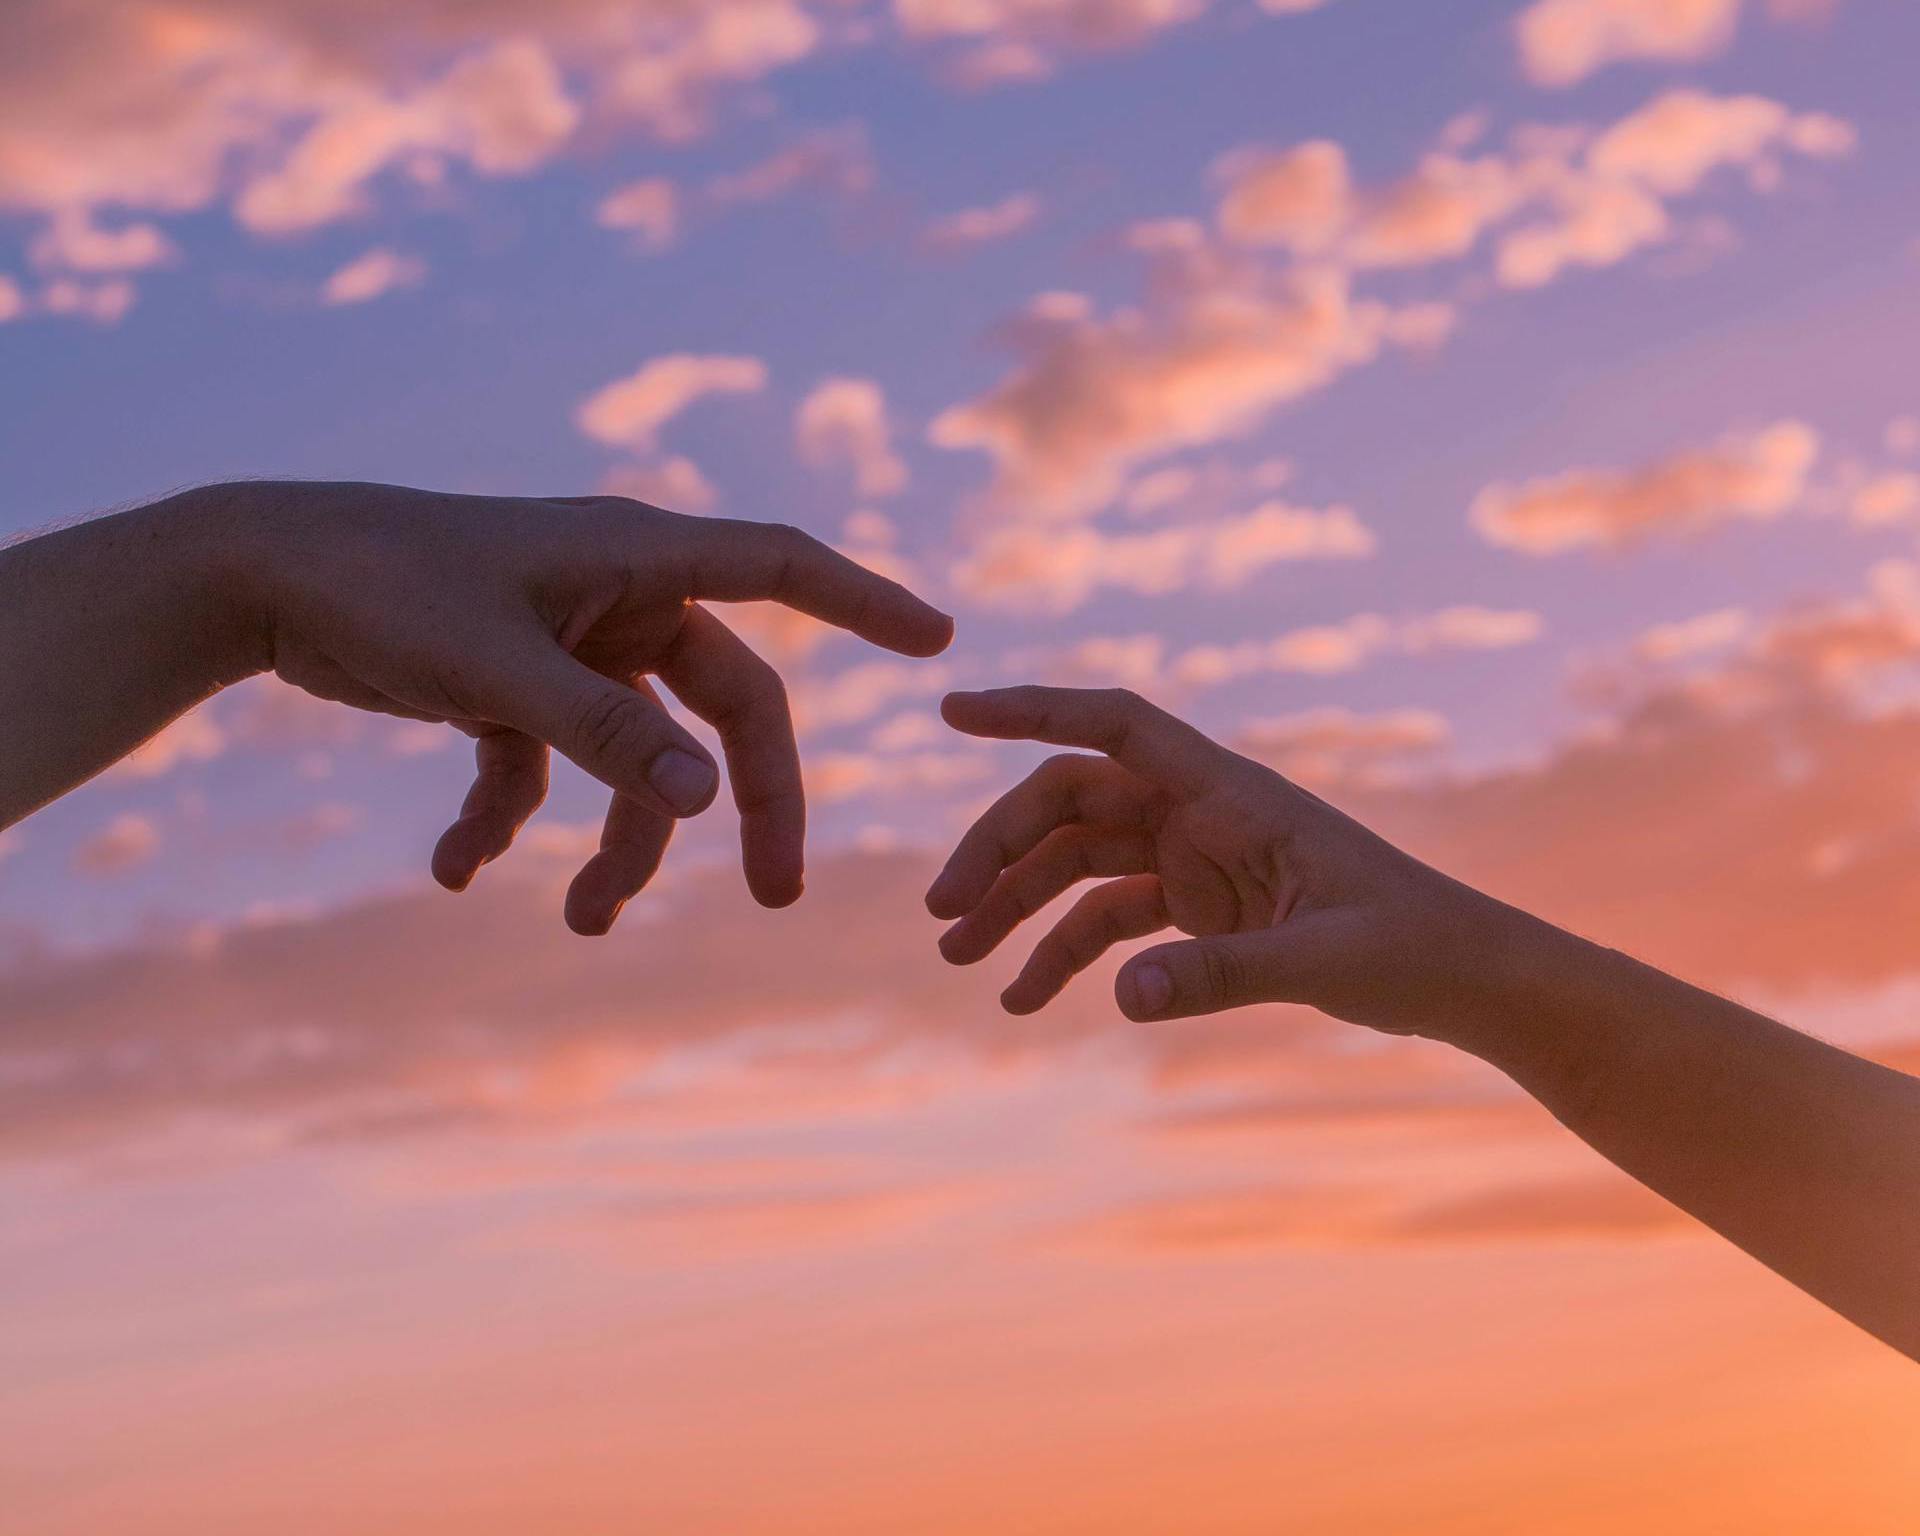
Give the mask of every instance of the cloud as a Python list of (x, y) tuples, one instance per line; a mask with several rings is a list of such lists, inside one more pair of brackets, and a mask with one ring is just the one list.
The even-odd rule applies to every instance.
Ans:
[(27, 304), (26, 298), (16, 281), (0, 273), (0, 323), (5, 323), (19, 318), (26, 312)]
[(124, 278), (114, 278), (92, 283), (63, 277), (46, 282), (40, 289), (33, 306), (41, 313), (85, 319), (102, 326), (116, 325), (131, 311), (137, 295), (133, 284)]
[(337, 307), (361, 304), (422, 282), (427, 274), (427, 264), (418, 257), (397, 252), (385, 247), (377, 247), (342, 266), (329, 276), (322, 287), (322, 298), (326, 304)]
[(601, 490), (606, 494), (627, 497), (644, 503), (687, 514), (705, 515), (714, 511), (719, 503), (719, 494), (696, 463), (683, 456), (666, 456), (650, 462), (617, 466), (601, 479)]
[(653, 450), (660, 430), (687, 408), (708, 395), (756, 393), (766, 386), (769, 370), (761, 360), (742, 356), (671, 354), (651, 360), (629, 376), (609, 383), (583, 402), (575, 415), (578, 426), (586, 436), (609, 445), (643, 451)]
[(1141, 532), (1112, 532), (1082, 523), (1065, 527), (1017, 525), (991, 531), (953, 572), (958, 589), (988, 604), (1033, 611), (1068, 612), (1103, 587), (1114, 587), (1146, 595), (1159, 595), (1195, 587), (1211, 590), (1233, 589), (1272, 565), (1311, 560), (1353, 560), (1371, 557), (1377, 545), (1373, 534), (1348, 507), (1313, 509), (1275, 501), (1238, 516)]
[(1784, 153), (1827, 159), (1850, 151), (1855, 137), (1848, 123), (1824, 113), (1793, 113), (1778, 102), (1755, 96), (1717, 97), (1695, 90), (1668, 92), (1595, 136), (1584, 129), (1530, 126), (1514, 131), (1505, 148), (1470, 157), (1454, 142), (1424, 156), (1411, 173), (1379, 187), (1356, 187), (1342, 146), (1320, 139), (1285, 149), (1246, 147), (1221, 158), (1212, 174), (1220, 192), (1215, 218), (1222, 236), (1242, 246), (1271, 248), (1356, 269), (1420, 266), (1465, 257), (1495, 230), (1502, 230), (1495, 275), (1507, 287), (1541, 287), (1574, 266), (1607, 267), (1672, 235), (1670, 200), (1696, 193), (1716, 170), (1742, 167), (1759, 191), (1777, 185)]
[(946, 665), (875, 660), (857, 664), (830, 677), (806, 679), (794, 686), (791, 703), (797, 729), (803, 733), (827, 730), (864, 722), (900, 700), (942, 692), (953, 683), (953, 670)]
[(894, 451), (886, 398), (873, 380), (841, 377), (822, 380), (803, 401), (795, 417), (795, 439), (803, 461), (816, 468), (829, 468), (844, 464), (853, 468), (856, 491), (863, 497), (885, 497), (899, 494), (908, 484), (908, 468)]
[(1610, 1172), (1487, 1184), (1438, 1200), (1424, 1200), (1387, 1187), (1315, 1185), (1258, 1186), (1153, 1198), (1125, 1206), (1090, 1225), (1087, 1237), (1152, 1254), (1183, 1255), (1273, 1249), (1353, 1249), (1432, 1244), (1611, 1242), (1691, 1234), (1700, 1230), (1690, 1217), (1624, 1175)]
[(1353, 671), (1387, 654), (1419, 655), (1435, 651), (1504, 650), (1533, 643), (1545, 631), (1544, 619), (1532, 610), (1496, 610), (1466, 604), (1400, 619), (1365, 612), (1336, 623), (1299, 627), (1268, 640), (1195, 646), (1178, 657), (1169, 671), (1174, 682), (1188, 686), (1213, 686), (1244, 676), (1266, 672), (1331, 675)]
[[(173, 215), (227, 203), (244, 226), (264, 233), (289, 234), (367, 210), (380, 177), (435, 187), (454, 169), (489, 177), (523, 175), (567, 148), (590, 110), (606, 135), (637, 129), (655, 138), (681, 140), (703, 131), (721, 94), (745, 88), (814, 51), (821, 29), (799, 0), (641, 0), (611, 8), (602, 0), (552, 0), (534, 12), (502, 0), (341, 7), (298, 0), (230, 0), (184, 7), (162, 0), (79, 0), (55, 5), (0, 7), (0, 208), (47, 217), (54, 242), (100, 211)], [(149, 255), (155, 244), (143, 234), (124, 254)]]
[(714, 177), (705, 185), (705, 196), (711, 203), (723, 207), (768, 202), (804, 189), (849, 198), (870, 190), (875, 174), (868, 137), (862, 125), (852, 124), (837, 128), (815, 131), (748, 168)]
[(630, 231), (638, 247), (651, 253), (666, 250), (674, 243), (680, 228), (680, 196), (675, 184), (665, 177), (650, 177), (631, 182), (607, 194), (596, 207), (596, 220), (601, 227)]
[[(1697, 62), (1722, 52), (1733, 39), (1745, 7), (1743, 0), (1536, 0), (1515, 19), (1515, 37), (1525, 74), (1536, 84), (1551, 87), (1570, 87), (1610, 64), (1643, 61), (1671, 64)], [(1770, 0), (1767, 9), (1777, 21), (1820, 20), (1831, 8), (1834, 0)]]
[(39, 268), (94, 274), (136, 271), (164, 264), (176, 258), (177, 249), (164, 233), (151, 223), (133, 222), (108, 231), (95, 224), (87, 210), (80, 208), (61, 209), (29, 245), (29, 256)]
[(1315, 786), (1363, 779), (1376, 780), (1431, 760), (1451, 739), (1451, 730), (1445, 718), (1428, 710), (1404, 709), (1366, 715), (1338, 707), (1252, 721), (1239, 733), (1238, 749), (1275, 767), (1288, 777)]
[(151, 861), (159, 851), (161, 839), (158, 829), (150, 819), (134, 813), (122, 813), (76, 848), (72, 863), (76, 873), (97, 877), (113, 877), (129, 873)]
[(1696, 61), (1720, 52), (1732, 39), (1742, 10), (1742, 0), (1537, 0), (1515, 19), (1515, 34), (1525, 72), (1535, 83), (1547, 86), (1570, 86), (1611, 62), (1642, 59), (1673, 63)]
[(822, 754), (805, 764), (808, 795), (823, 803), (918, 791), (948, 791), (980, 783), (992, 773), (992, 758), (981, 752), (918, 751), (892, 756), (848, 752)]
[(373, 93), (351, 96), (330, 107), (276, 168), (247, 182), (236, 199), (235, 214), (246, 227), (260, 233), (287, 234), (312, 228), (363, 210), (367, 185), (382, 173), (414, 156), (457, 159), (485, 175), (523, 174), (545, 161), (571, 136), (581, 117), (552, 58), (538, 42), (516, 38), (459, 60), (439, 80), (399, 99)]
[(1820, 451), (1819, 436), (1803, 422), (1783, 421), (1754, 433), (1730, 435), (1705, 448), (1681, 452), (1630, 470), (1579, 469), (1515, 486), (1493, 485), (1478, 493), (1469, 512), (1472, 524), (1491, 544), (1542, 557), (1584, 547), (1625, 548), (1653, 539), (1696, 535), (1734, 520), (1771, 520), (1801, 502)]
[(955, 211), (932, 221), (923, 232), (922, 242), (932, 250), (953, 250), (973, 247), (1007, 239), (1029, 228), (1041, 214), (1041, 200), (1029, 191), (1010, 195), (994, 203)]
[(1149, 302), (1101, 316), (1080, 296), (1055, 294), (1036, 299), (1007, 332), (1022, 362), (982, 397), (944, 412), (932, 425), (930, 438), (942, 448), (983, 450), (997, 462), (994, 500), (1038, 515), (1077, 516), (1110, 503), (1133, 468), (1158, 456), (1244, 434), (1282, 405), (1318, 389), (1392, 345), (1428, 345), (1445, 332), (1446, 312), (1430, 305), (1401, 308), (1355, 298), (1344, 274), (1331, 270), (1271, 272), (1213, 247), (1197, 226), (1176, 223), (1138, 231), (1135, 242), (1150, 256)]
[(183, 764), (208, 762), (220, 757), (228, 747), (228, 737), (210, 709), (202, 707), (180, 716), (108, 770), (111, 775), (130, 778), (154, 778), (164, 776)]

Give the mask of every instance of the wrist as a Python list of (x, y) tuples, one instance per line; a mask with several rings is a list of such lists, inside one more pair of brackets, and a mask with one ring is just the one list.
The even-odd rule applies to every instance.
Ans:
[(178, 561), (177, 572), (196, 628), (195, 643), (203, 648), (213, 687), (224, 687), (272, 668), (274, 661), (268, 596), (272, 541), (263, 535), (263, 518), (255, 487), (245, 482), (207, 486), (185, 492), (137, 513), (165, 520), (161, 536)]
[(1508, 1072), (1555, 1048), (1563, 1033), (1557, 1021), (1566, 1013), (1568, 997), (1610, 952), (1515, 907), (1476, 893), (1479, 908), (1462, 948), (1467, 975), (1459, 991), (1463, 1002), (1441, 1033), (1446, 1042)]

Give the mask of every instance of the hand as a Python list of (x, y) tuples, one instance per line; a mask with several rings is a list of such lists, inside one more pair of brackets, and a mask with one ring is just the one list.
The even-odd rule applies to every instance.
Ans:
[(1315, 796), (1127, 692), (1022, 687), (948, 696), (942, 710), (949, 724), (971, 735), (1088, 748), (1104, 756), (1054, 756), (984, 813), (965, 835), (926, 897), (932, 914), (957, 921), (942, 937), (941, 951), (952, 964), (974, 964), (995, 950), (1021, 923), (1085, 878), (1103, 878), (1041, 940), (1001, 1001), (1012, 1014), (1037, 1012), (1112, 945), (1174, 927), (1196, 938), (1148, 949), (1128, 962), (1116, 980), (1116, 1000), (1132, 1020), (1172, 1019), (1257, 1003), (1298, 1002), (1382, 1031), (1454, 1036), (1468, 1027), (1485, 1004), (1521, 926), (1534, 921), (1420, 864)]
[(614, 790), (600, 851), (580, 872), (567, 896), (566, 921), (581, 934), (603, 934), (659, 866), (677, 817), (696, 815), (713, 801), (719, 776), (711, 754), (663, 708), (652, 677), (720, 734), (741, 821), (743, 863), (751, 893), (766, 906), (788, 905), (802, 893), (805, 808), (793, 727), (780, 676), (699, 602), (777, 601), (905, 655), (933, 656), (951, 641), (952, 621), (908, 592), (793, 528), (685, 517), (615, 497), (536, 500), (459, 496), (373, 485), (282, 485), (236, 488), (266, 504), (238, 521), (268, 665), (283, 679), (323, 698), (411, 719), (453, 723), (477, 739), (477, 776), (461, 812), (433, 853), (433, 875), (455, 891), (506, 850), (546, 795), (549, 746), (557, 749)]

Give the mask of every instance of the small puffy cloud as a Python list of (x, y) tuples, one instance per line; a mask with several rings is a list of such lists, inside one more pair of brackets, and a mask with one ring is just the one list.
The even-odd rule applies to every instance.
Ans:
[(1855, 489), (1848, 499), (1848, 511), (1852, 520), (1860, 526), (1875, 527), (1911, 521), (1920, 513), (1920, 475), (1900, 470), (1873, 476)]
[(1740, 608), (1723, 608), (1689, 618), (1650, 626), (1637, 637), (1633, 646), (1634, 654), (1643, 660), (1657, 664), (1669, 664), (1725, 651), (1748, 637), (1753, 627), (1751, 617)]
[(183, 764), (213, 761), (223, 754), (228, 744), (227, 735), (209, 709), (202, 707), (176, 719), (114, 766), (109, 772), (117, 776), (136, 778), (154, 778), (164, 776)]
[(104, 878), (126, 874), (150, 862), (161, 846), (161, 835), (151, 820), (138, 814), (126, 813), (116, 817), (99, 831), (79, 845), (73, 856), (73, 868), (77, 873)]
[(330, 306), (341, 307), (369, 302), (390, 293), (419, 284), (426, 277), (427, 265), (421, 258), (378, 246), (340, 267), (327, 278), (321, 289), (323, 301)]
[(1779, 516), (1801, 501), (1820, 450), (1819, 436), (1803, 422), (1784, 421), (1755, 433), (1730, 435), (1705, 448), (1685, 451), (1630, 470), (1580, 469), (1514, 486), (1493, 485), (1478, 494), (1469, 513), (1473, 526), (1491, 543), (1532, 555), (1550, 555), (1584, 547), (1622, 548), (1656, 538), (1696, 534), (1734, 520), (1768, 520)]
[(994, 605), (1050, 612), (1068, 612), (1105, 586), (1153, 596), (1194, 587), (1216, 590), (1234, 588), (1274, 564), (1310, 560), (1367, 559), (1377, 548), (1373, 534), (1348, 507), (1313, 509), (1273, 501), (1243, 516), (1139, 532), (1111, 532), (1085, 524), (1062, 527), (1011, 525), (990, 532), (955, 571), (956, 585), (970, 596)]
[(923, 751), (889, 756), (855, 753), (824, 753), (807, 760), (804, 765), (808, 794), (821, 803), (837, 803), (859, 798), (916, 792), (942, 792), (977, 784), (992, 773), (992, 759), (984, 753)]
[(1776, 174), (1773, 158), (1786, 149), (1818, 159), (1847, 154), (1855, 144), (1855, 131), (1843, 120), (1818, 112), (1794, 113), (1777, 101), (1754, 95), (1718, 97), (1698, 90), (1672, 90), (1606, 130), (1587, 153), (1588, 168), (1605, 179), (1636, 183), (1666, 197), (1692, 192), (1712, 172), (1726, 166), (1746, 167), (1764, 182)]
[(1354, 671), (1383, 656), (1508, 649), (1533, 643), (1545, 632), (1542, 616), (1528, 610), (1499, 610), (1463, 605), (1396, 620), (1376, 613), (1360, 613), (1337, 623), (1303, 626), (1269, 639), (1195, 646), (1176, 658), (1171, 670), (1174, 680), (1186, 686), (1214, 686), (1248, 675), (1271, 672), (1327, 676)]
[(719, 504), (718, 492), (695, 463), (686, 457), (674, 455), (643, 463), (620, 465), (602, 478), (601, 489), (607, 494), (625, 497), (676, 512), (699, 515), (711, 513)]
[(1524, 70), (1533, 82), (1547, 86), (1571, 86), (1607, 64), (1642, 59), (1673, 63), (1695, 61), (1719, 53), (1732, 39), (1742, 11), (1742, 0), (1537, 0), (1515, 19), (1515, 35)]
[(630, 232), (636, 244), (642, 249), (653, 252), (663, 251), (672, 245), (680, 229), (680, 195), (675, 184), (665, 177), (650, 177), (629, 183), (607, 194), (596, 207), (596, 220), (601, 227)]
[(0, 273), (0, 324), (19, 318), (26, 312), (27, 304), (26, 297), (16, 281)]
[(1431, 711), (1408, 709), (1363, 715), (1344, 708), (1328, 708), (1250, 722), (1234, 741), (1235, 750), (1270, 765), (1287, 776), (1315, 786), (1362, 779), (1377, 781), (1420, 765), (1446, 747), (1452, 733), (1445, 718)]
[(792, 710), (797, 730), (806, 733), (866, 722), (901, 700), (943, 692), (954, 678), (951, 669), (945, 665), (877, 660), (856, 665), (829, 678), (802, 680), (792, 689)]
[(922, 237), (924, 245), (937, 250), (952, 250), (978, 246), (1009, 238), (1031, 226), (1039, 216), (1042, 206), (1039, 197), (1022, 191), (990, 204), (959, 210), (936, 219), (927, 226)]
[(795, 421), (796, 444), (803, 460), (812, 467), (825, 469), (845, 465), (852, 467), (857, 492), (865, 498), (896, 495), (908, 485), (908, 468), (894, 451), (886, 398), (875, 381), (857, 378), (830, 378), (817, 385), (799, 407)]
[(865, 129), (857, 123), (810, 134), (744, 170), (713, 177), (704, 188), (706, 198), (718, 207), (763, 203), (803, 190), (852, 198), (871, 189), (875, 175), (870, 145)]
[(136, 294), (133, 284), (125, 278), (113, 278), (91, 283), (77, 278), (60, 277), (47, 282), (39, 289), (34, 307), (46, 314), (83, 319), (102, 326), (111, 326), (124, 319), (134, 305)]
[(671, 354), (651, 360), (629, 376), (609, 383), (581, 404), (575, 418), (582, 433), (607, 445), (651, 452), (663, 427), (687, 408), (709, 395), (754, 393), (764, 389), (769, 375), (766, 365), (757, 358), (719, 355)]
[(1248, 148), (1231, 153), (1216, 166), (1214, 174), (1223, 187), (1216, 218), (1223, 235), (1242, 244), (1278, 246), (1309, 255), (1327, 250), (1346, 229), (1352, 214), (1353, 189), (1345, 150), (1337, 143), (1317, 139), (1283, 150)]
[(439, 80), (401, 98), (372, 93), (345, 97), (319, 118), (280, 165), (255, 177), (239, 193), (234, 209), (241, 222), (258, 233), (282, 234), (311, 229), (362, 210), (368, 184), (383, 172), (411, 160), (453, 157), (488, 175), (524, 174), (546, 160), (572, 135), (581, 115), (547, 49), (526, 38), (501, 43), (456, 62)]
[[(798, 0), (702, 0), (702, 4), (662, 6), (640, 19), (637, 48), (616, 52), (605, 70), (604, 98), (610, 110), (634, 117), (665, 141), (686, 141), (707, 129), (716, 92), (753, 83), (812, 54), (820, 42), (820, 26)], [(589, 7), (590, 19), (604, 20), (605, 6)]]
[(111, 230), (101, 228), (84, 208), (66, 208), (55, 213), (47, 227), (30, 242), (29, 254), (35, 265), (43, 269), (92, 274), (131, 272), (157, 266), (172, 260), (177, 253), (170, 239), (152, 223), (132, 222)]

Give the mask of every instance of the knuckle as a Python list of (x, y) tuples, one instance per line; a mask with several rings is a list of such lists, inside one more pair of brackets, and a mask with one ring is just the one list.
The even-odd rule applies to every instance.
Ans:
[(577, 709), (572, 735), (582, 751), (597, 760), (611, 760), (644, 748), (654, 734), (639, 697), (625, 698), (610, 689), (594, 693)]
[(1197, 946), (1203, 981), (1210, 999), (1230, 1001), (1244, 996), (1246, 991), (1247, 969), (1242, 958), (1236, 950), (1222, 943), (1202, 940)]

